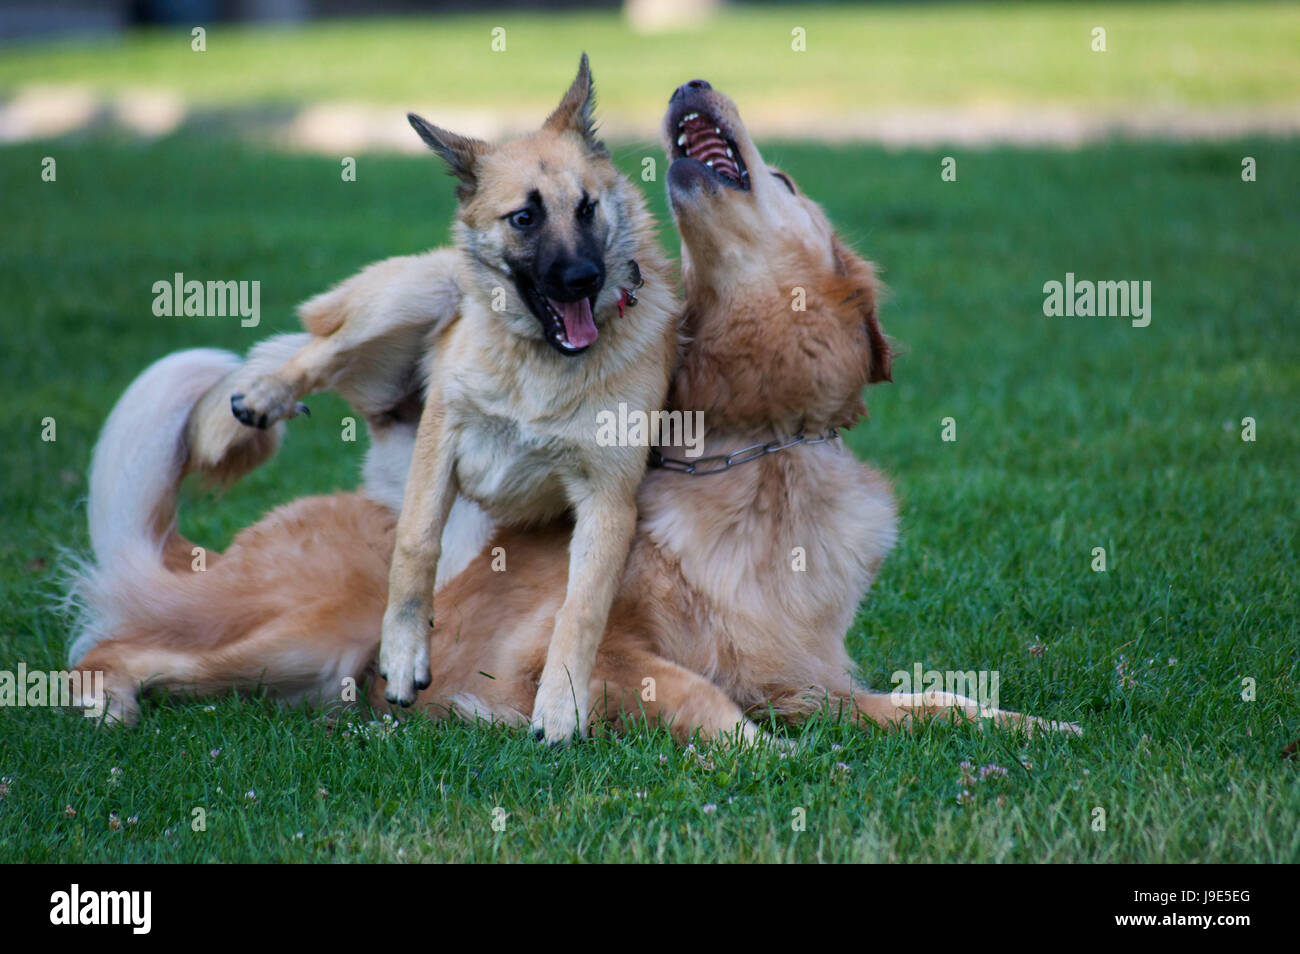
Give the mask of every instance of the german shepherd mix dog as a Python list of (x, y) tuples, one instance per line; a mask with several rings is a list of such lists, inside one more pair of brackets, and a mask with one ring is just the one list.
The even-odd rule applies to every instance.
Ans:
[[(665, 121), (670, 204), (681, 235), (688, 343), (669, 390), (668, 409), (703, 410), (709, 425), (704, 456), (690, 463), (663, 456), (639, 484), (637, 529), (617, 589), (588, 689), (594, 720), (646, 719), (668, 725), (677, 738), (753, 739), (761, 735), (754, 716), (797, 722), (828, 707), (858, 722), (890, 726), (937, 715), (1077, 732), (1075, 726), (985, 707), (952, 693), (875, 693), (862, 690), (844, 645), (845, 634), (897, 532), (895, 506), (887, 480), (855, 458), (834, 435), (861, 418), (863, 386), (890, 379), (890, 350), (878, 322), (874, 270), (838, 239), (821, 210), (783, 173), (765, 164), (730, 100), (698, 79), (674, 91)], [(366, 676), (379, 648), (396, 524), (384, 467), (368, 464), (365, 492), (298, 500), (244, 531), (204, 573), (189, 572), (189, 544), (175, 534), (175, 486), (188, 470), (235, 475), (273, 452), (275, 431), (230, 431), (218, 405), (231, 386), (287, 357), (288, 344), (272, 341), (232, 371), (230, 356), (188, 351), (161, 360), (132, 385), (107, 422), (92, 468), (91, 533), (99, 563), (82, 581), (86, 626), (74, 650), (84, 670), (104, 670), (111, 718), (134, 719), (138, 690), (152, 685), (206, 694), (259, 685), (284, 697), (338, 698), (341, 678)], [(439, 613), (428, 643), (432, 680), (416, 700), (432, 716), (483, 717), (526, 725), (575, 563), (566, 556), (567, 525), (490, 530), (468, 518), (453, 537), (452, 519), (444, 533), (444, 551), (462, 554), (437, 589)], [(442, 313), (414, 290), (427, 264), (414, 259), (392, 266), (395, 293), (336, 299), (345, 319), (379, 307), (401, 313), (410, 327), (436, 328)], [(374, 401), (385, 392), (374, 371), (402, 380), (404, 374), (359, 363), (334, 376), (348, 399)], [(376, 430), (375, 457), (410, 454), (376, 403), (358, 405)], [(509, 572), (495, 572), (483, 537), (509, 554)], [(137, 473), (109, 480), (100, 471), (116, 465)], [(806, 311), (790, 307), (795, 287), (805, 290)], [(803, 573), (790, 568), (796, 546), (806, 553)], [(384, 680), (377, 679), (369, 698), (381, 704)], [(396, 427), (410, 427), (395, 402)]]
[[(398, 524), (380, 652), (379, 673), (388, 681), (387, 699), (409, 706), (432, 679), (429, 661), (430, 614), (441, 535), (455, 495), (462, 492), (508, 526), (543, 524), (572, 511), (574, 518), (565, 601), (558, 612), (532, 710), (533, 731), (553, 744), (585, 732), (591, 671), (636, 524), (636, 492), (646, 466), (646, 447), (624, 442), (602, 447), (595, 441), (598, 415), (621, 404), (651, 412), (662, 407), (676, 353), (676, 317), (666, 297), (667, 264), (655, 249), (652, 222), (640, 194), (615, 168), (593, 133), (591, 81), (585, 54), (575, 84), (539, 133), (494, 150), (411, 118), (422, 136), (462, 181), (457, 233), (466, 268), (460, 314), (433, 348), (428, 387)], [(644, 275), (661, 291), (661, 300), (623, 317), (629, 288)], [(607, 283), (607, 268), (624, 281)]]
[[(460, 296), (455, 314), (428, 344), (427, 390), (397, 528), (379, 662), (389, 701), (409, 706), (430, 682), (429, 632), (441, 537), (457, 493), (469, 498), (506, 526), (546, 524), (570, 511), (575, 515), (567, 596), (558, 614), (532, 712), (533, 731), (553, 744), (585, 731), (591, 670), (636, 523), (636, 492), (647, 462), (644, 445), (597, 445), (597, 414), (621, 404), (651, 412), (662, 408), (677, 348), (676, 319), (665, 259), (656, 246), (652, 221), (639, 192), (616, 170), (593, 131), (593, 84), (585, 54), (575, 82), (539, 132), (499, 147), (454, 135), (411, 114), (411, 124), (460, 181), (456, 229)], [(272, 375), (252, 392), (235, 394), (231, 404), (239, 420), (264, 426), (301, 390), (301, 376)], [(366, 312), (348, 316), (324, 338), (372, 337), (385, 320)], [(644, 281), (651, 287), (634, 313), (624, 317), (629, 295)], [(322, 342), (307, 345), (317, 363)]]

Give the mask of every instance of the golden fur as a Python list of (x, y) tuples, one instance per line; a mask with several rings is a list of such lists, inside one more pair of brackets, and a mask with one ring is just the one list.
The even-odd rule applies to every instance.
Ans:
[[(897, 533), (897, 517), (888, 481), (835, 441), (789, 447), (710, 478), (652, 469), (638, 487), (638, 523), (590, 681), (591, 718), (617, 721), (630, 714), (669, 724), (675, 736), (752, 739), (761, 734), (752, 717), (769, 713), (797, 722), (825, 706), (863, 722), (890, 726), (940, 714), (1075, 731), (1075, 726), (980, 707), (974, 700), (939, 692), (893, 695), (860, 688), (843, 636)], [(665, 124), (670, 155), (669, 192), (681, 237), (688, 345), (670, 388), (669, 407), (706, 412), (706, 455), (856, 422), (865, 384), (890, 378), (890, 353), (878, 323), (873, 269), (839, 241), (819, 208), (769, 172), (729, 99), (703, 86), (690, 101), (726, 128), (751, 176), (748, 192), (721, 185), (674, 145), (674, 108)], [(379, 644), (386, 568), (368, 554), (384, 552), (392, 537), (392, 510), (361, 493), (296, 501), (243, 533), (203, 582), (158, 567), (185, 605), (168, 607), (209, 636), (149, 618), (141, 600), (116, 592), (116, 629), (81, 660), (81, 668), (114, 672), (112, 716), (132, 718), (137, 687), (150, 683), (212, 691), (236, 686), (250, 665), (260, 667), (262, 686), (302, 695), (305, 673), (316, 673), (318, 694), (336, 699), (341, 671), (363, 675)], [(485, 717), (526, 724), (569, 573), (566, 524), (531, 529), (501, 528), (438, 592), (439, 615), (428, 646), (433, 678), (416, 703), (432, 716)], [(494, 572), (491, 553), (499, 545), (509, 555), (507, 572)], [(804, 290), (806, 311), (792, 310), (793, 289)], [(806, 570), (792, 568), (795, 547), (805, 553)], [(376, 679), (370, 700), (382, 703), (384, 681)], [(350, 615), (345, 625), (331, 616), (345, 603)], [(244, 604), (265, 608), (265, 617), (239, 610)]]

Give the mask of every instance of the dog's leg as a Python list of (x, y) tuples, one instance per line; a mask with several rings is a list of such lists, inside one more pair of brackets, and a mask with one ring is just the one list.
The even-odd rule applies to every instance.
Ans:
[(455, 456), (448, 444), (448, 413), (432, 392), (422, 413), (396, 532), (396, 541), (390, 573), (388, 601), (384, 616), (379, 671), (387, 681), (386, 699), (407, 706), (415, 702), (417, 691), (430, 685), (429, 645), (432, 623), (432, 600), (437, 568), (441, 555), (441, 534), (457, 492), (454, 470)]
[[(143, 679), (135, 673), (127, 658), (134, 655), (139, 647), (128, 641), (109, 640), (95, 646), (84, 655), (77, 666), (83, 688), (83, 698), (76, 701), (88, 718), (102, 719), (104, 724), (112, 726), (132, 726), (139, 722), (140, 714), (138, 697), (143, 685)], [(97, 677), (102, 677), (103, 696), (98, 698), (84, 688), (97, 686)]]
[(190, 414), (185, 435), (189, 458), (187, 470), (199, 470), (222, 481), (232, 481), (258, 465), (276, 450), (283, 431), (270, 422), (264, 431), (243, 426), (232, 416), (230, 400), (231, 393), (242, 393), (263, 377), (276, 371), (311, 340), (309, 334), (300, 333), (278, 335), (260, 342), (251, 348), (243, 362), (206, 390)]
[(984, 725), (990, 722), (999, 726), (1019, 729), (1030, 735), (1039, 730), (1053, 731), (1081, 735), (1081, 728), (1075, 723), (1049, 720), (1009, 710), (982, 706), (975, 699), (944, 691), (931, 691), (912, 693), (881, 693), (856, 690), (850, 696), (838, 695), (839, 700), (848, 703), (852, 715), (860, 721), (864, 719), (886, 727), (910, 727), (915, 721), (935, 718), (960, 719)]
[(278, 509), (237, 535), (219, 559), (209, 554), (205, 570), (197, 572), (187, 549), (168, 541), (161, 555), (128, 547), (112, 557), (90, 591), (95, 637), (74, 660), (82, 670), (102, 672), (109, 720), (130, 724), (137, 716), (137, 694), (152, 684), (185, 692), (222, 694), (258, 686), (283, 699), (311, 694), (338, 700), (349, 687), (341, 681), (368, 670), (379, 644), (395, 521), (392, 512), (358, 494), (340, 494), (299, 500)]
[(553, 745), (585, 732), (589, 700), (589, 680), (614, 596), (621, 580), (636, 521), (635, 498), (596, 493), (576, 502), (576, 520), (570, 546), (569, 580), (564, 603), (559, 611), (535, 699), (531, 723), (535, 737)]
[(364, 415), (383, 413), (420, 386), (419, 363), (428, 339), (456, 317), (460, 299), (457, 277), (459, 255), (455, 250), (444, 249), (413, 256), (394, 257), (374, 264), (299, 306), (303, 326), (312, 334), (309, 343), (279, 367), (225, 396), (235, 417), (244, 424), (262, 429), (304, 410), (298, 401), (317, 390), (335, 389)]
[(257, 377), (243, 392), (229, 394), (230, 407), (235, 419), (248, 426), (264, 429), (279, 421), (293, 417), (307, 409), (299, 403), (301, 398), (325, 388), (346, 357), (340, 346), (342, 337), (313, 337), (277, 370)]
[(82, 703), (90, 717), (103, 716), (107, 724), (134, 725), (139, 719), (139, 694), (150, 688), (197, 696), (224, 695), (236, 690), (264, 689), (278, 698), (291, 701), (310, 699), (325, 704), (342, 701), (349, 686), (361, 682), (377, 645), (378, 627), (328, 629), (309, 613), (275, 619), (220, 649), (136, 642), (128, 638), (105, 641), (88, 652), (78, 665), (85, 687), (95, 683), (84, 676), (102, 672), (105, 698), (96, 700), (85, 694)]
[(607, 639), (600, 649), (591, 683), (592, 716), (617, 724), (644, 719), (667, 727), (677, 741), (685, 743), (697, 734), (704, 739), (742, 745), (756, 743), (769, 738), (719, 687), (702, 676), (650, 652), (634, 649), (625, 651), (611, 648), (612, 639)]
[(849, 685), (836, 683), (833, 688), (814, 686), (769, 692), (765, 702), (765, 709), (794, 725), (829, 709), (831, 717), (846, 717), (861, 725), (909, 729), (919, 722), (936, 718), (965, 720), (983, 726), (990, 724), (1020, 729), (1031, 735), (1037, 730), (1056, 731), (1078, 735), (1082, 732), (1075, 723), (1053, 721), (1013, 711), (980, 705), (977, 700), (946, 691), (929, 691), (913, 693), (890, 693), (866, 691)]

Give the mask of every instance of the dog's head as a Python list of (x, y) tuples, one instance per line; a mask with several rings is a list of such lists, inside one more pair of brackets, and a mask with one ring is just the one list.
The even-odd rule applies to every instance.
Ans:
[(615, 313), (623, 290), (633, 284), (635, 241), (627, 214), (627, 184), (613, 165), (603, 144), (596, 137), (593, 119), (594, 91), (586, 54), (582, 56), (578, 74), (558, 106), (536, 133), (498, 146), (445, 131), (412, 114), (407, 117), (424, 141), (442, 158), (459, 181), (456, 238), (475, 269), (467, 293), (487, 295), (491, 308), (515, 335), (544, 340), (563, 355), (579, 355), (599, 338), (599, 327)]
[[(861, 411), (860, 394), (864, 384), (890, 380), (891, 353), (876, 315), (876, 281), (873, 268), (840, 240), (820, 207), (801, 193), (791, 176), (766, 164), (744, 127), (734, 102), (702, 80), (691, 80), (672, 93), (664, 123), (665, 146), (671, 162), (667, 176), (669, 201), (682, 241), (682, 269), (687, 295), (687, 330), (697, 341), (691, 352), (699, 355), (694, 401), (703, 402), (705, 392), (728, 395), (728, 407), (743, 417), (851, 423)], [(711, 386), (709, 374), (728, 379)], [(689, 374), (677, 384), (691, 387)], [(727, 359), (750, 353), (752, 360)]]

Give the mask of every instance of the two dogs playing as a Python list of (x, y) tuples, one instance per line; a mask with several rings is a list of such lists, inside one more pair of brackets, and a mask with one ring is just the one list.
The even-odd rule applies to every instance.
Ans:
[[(97, 562), (81, 581), (86, 623), (75, 649), (83, 669), (106, 671), (112, 718), (134, 720), (141, 690), (156, 686), (203, 693), (259, 685), (287, 698), (337, 696), (339, 680), (379, 668), (371, 699), (419, 705), (430, 714), (506, 719), (559, 742), (598, 719), (650, 718), (678, 735), (758, 737), (756, 713), (797, 721), (828, 706), (858, 721), (891, 725), (941, 713), (1033, 727), (1041, 721), (946, 693), (880, 694), (861, 689), (843, 639), (897, 531), (889, 485), (830, 436), (861, 418), (863, 386), (890, 378), (890, 353), (876, 316), (874, 270), (838, 239), (822, 211), (758, 153), (731, 101), (698, 79), (675, 90), (665, 120), (669, 200), (681, 236), (686, 306), (679, 323), (670, 274), (640, 194), (614, 167), (592, 132), (590, 75), (584, 58), (576, 81), (538, 133), (496, 148), (411, 120), (460, 181), (455, 249), (381, 262), (303, 306), (305, 334), (263, 343), (243, 362), (218, 352), (184, 352), (160, 361), (136, 381), (105, 424), (92, 469), (91, 527)], [(303, 395), (333, 387), (368, 419), (372, 440), (363, 493), (297, 500), (242, 533), (204, 574), (189, 573), (175, 521), (175, 488), (189, 471), (233, 478), (268, 458)], [(596, 445), (596, 413), (618, 406), (704, 412), (707, 458), (760, 446), (721, 477), (704, 478), (661, 468), (645, 472), (646, 448)], [(129, 452), (150, 421), (148, 454)], [(793, 549), (805, 552), (804, 570), (791, 571)], [(804, 310), (790, 307), (794, 288), (804, 289)], [(510, 561), (506, 573), (491, 566), (498, 551)]]

